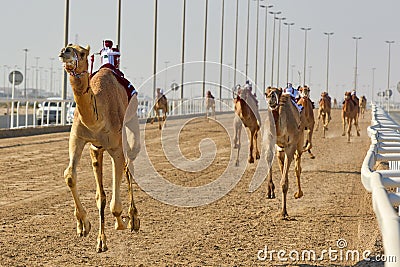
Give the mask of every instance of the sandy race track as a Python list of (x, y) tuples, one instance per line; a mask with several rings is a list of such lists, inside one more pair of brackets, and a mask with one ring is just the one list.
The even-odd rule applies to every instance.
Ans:
[[(168, 195), (162, 187), (152, 189), (154, 194), (168, 200), (162, 202), (151, 196), (141, 187), (135, 184), (135, 198), (141, 221), (141, 230), (137, 233), (114, 230), (114, 221), (108, 205), (111, 195), (111, 174), (109, 156), (105, 156), (104, 176), (107, 197), (106, 228), (108, 251), (103, 253), (95, 253), (98, 224), (98, 213), (95, 201), (95, 185), (87, 146), (84, 151), (78, 171), (78, 190), (92, 224), (92, 230), (88, 237), (80, 238), (76, 235), (73, 200), (62, 174), (68, 163), (68, 133), (62, 133), (16, 138), (0, 139), (0, 225), (0, 266), (303, 266), (372, 266), (362, 260), (362, 252), (371, 250), (373, 256), (380, 252), (381, 246), (380, 237), (370, 198), (360, 182), (360, 167), (371, 142), (365, 131), (370, 122), (370, 115), (360, 121), (361, 137), (356, 137), (354, 131), (350, 144), (341, 134), (340, 110), (334, 110), (327, 137), (323, 140), (321, 130), (314, 133), (314, 149), (315, 159), (310, 159), (306, 153), (302, 158), (302, 184), (304, 195), (302, 199), (294, 200), (295, 184), (294, 173), (292, 164), (289, 181), (288, 208), (290, 220), (282, 220), (277, 216), (281, 201), (281, 190), (279, 185), (278, 164), (274, 162), (274, 176), (277, 198), (272, 200), (266, 199), (266, 182), (254, 193), (247, 192), (257, 164), (246, 165), (247, 144), (243, 144), (240, 166), (235, 169), (229, 165), (235, 155), (231, 154), (230, 134), (233, 115), (222, 115), (216, 119), (224, 120), (229, 127), (225, 130), (221, 125), (201, 118), (189, 121), (179, 136), (180, 150), (187, 159), (194, 160), (201, 156), (198, 147), (202, 139), (211, 138), (215, 143), (205, 142), (205, 148), (210, 147), (216, 148), (215, 157), (208, 167), (195, 171), (179, 170), (167, 160), (168, 155), (164, 155), (157, 125), (146, 125), (142, 134), (143, 140), (142, 150), (136, 162), (135, 176), (143, 182), (149, 181), (156, 176), (146, 165), (149, 158), (157, 173), (172, 183), (185, 187), (195, 187), (207, 185), (227, 171), (232, 174), (244, 171), (237, 184), (229, 193), (207, 205), (188, 207), (167, 204), (180, 198), (183, 203), (187, 196)], [(166, 130), (180, 127), (180, 120), (167, 121)], [(360, 257), (346, 259), (345, 255), (348, 250), (358, 251)], [(125, 208), (128, 204), (125, 180), (122, 189)], [(315, 251), (316, 257), (306, 255), (302, 261), (302, 255)], [(297, 254), (300, 261), (295, 260)]]

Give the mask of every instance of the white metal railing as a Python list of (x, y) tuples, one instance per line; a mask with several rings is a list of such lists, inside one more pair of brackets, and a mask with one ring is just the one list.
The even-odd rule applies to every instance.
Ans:
[[(400, 203), (400, 192), (392, 192), (387, 189), (392, 188), (400, 188), (400, 126), (393, 120), (388, 115), (382, 108), (372, 105), (372, 119), (371, 126), (368, 127), (368, 134), (371, 139), (371, 144), (362, 165), (361, 172), (361, 180), (366, 190), (372, 193), (372, 205), (378, 221), (382, 236), (385, 255), (389, 260), (385, 262), (385, 267), (400, 266), (400, 218), (394, 207), (399, 207)], [(373, 170), (377, 161), (389, 161), (389, 170)]]
[[(30, 127), (72, 124), (71, 111), (73, 115), (73, 100), (49, 99), (0, 99), (0, 108), (2, 112), (0, 115), (0, 129), (25, 128)], [(204, 98), (196, 98), (192, 99), (168, 99), (169, 109), (169, 116), (178, 116), (196, 114), (201, 114), (206, 112)], [(138, 115), (139, 119), (145, 119), (154, 116), (153, 105), (154, 101), (146, 99), (139, 98)], [(221, 99), (221, 101), (216, 99), (216, 112), (224, 112), (233, 110), (233, 99)], [(61, 120), (63, 111), (66, 119), (64, 123)], [(63, 102), (65, 107), (65, 112), (63, 108)]]

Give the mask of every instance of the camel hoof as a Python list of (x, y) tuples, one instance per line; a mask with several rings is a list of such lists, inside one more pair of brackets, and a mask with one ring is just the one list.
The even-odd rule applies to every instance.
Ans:
[(345, 136), (345, 133), (342, 133), (342, 136)]
[(361, 133), (357, 132), (357, 136), (360, 136), (360, 134)]
[(127, 228), (131, 230), (131, 232), (133, 231), (138, 232), (140, 228), (140, 219), (138, 218), (134, 218), (129, 220), (128, 226)]
[(235, 167), (238, 167), (239, 166), (239, 162), (237, 162), (239, 161), (235, 162)]
[(267, 198), (268, 199), (275, 199), (276, 197), (273, 191), (272, 193), (268, 193)]
[(301, 191), (297, 192), (294, 194), (295, 199), (301, 198), (303, 196), (303, 192)]
[(289, 216), (287, 212), (286, 211), (282, 211), (278, 213), (277, 216), (279, 218), (282, 220), (288, 220), (289, 218)]
[(233, 147), (234, 149), (238, 149), (239, 147), (236, 143)]
[(315, 157), (316, 156), (312, 155), (311, 154), (310, 159), (315, 159)]
[(99, 240), (97, 246), (97, 252), (99, 253), (107, 251), (108, 249), (105, 241), (101, 240)]
[(256, 156), (257, 161), (258, 160), (260, 159), (260, 155), (258, 153)]
[(87, 225), (86, 226), (82, 220), (79, 220), (77, 223), (77, 233), (79, 237), (87, 237), (91, 229), (91, 225), (90, 221), (87, 221)]
[(252, 157), (253, 158), (249, 158), (248, 163), (254, 163), (254, 158)]

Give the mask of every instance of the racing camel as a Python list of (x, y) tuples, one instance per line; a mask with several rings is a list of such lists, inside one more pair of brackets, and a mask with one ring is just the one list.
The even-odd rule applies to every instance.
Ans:
[(216, 120), (215, 107), (215, 101), (214, 97), (211, 92), (212, 91), (207, 91), (207, 93), (205, 99), (205, 100), (206, 118), (209, 119), (209, 111), (211, 108), (210, 116), (213, 116), (214, 118), (214, 120)]
[[(161, 130), (163, 126), (165, 126), (168, 110), (168, 102), (166, 96), (161, 93), (161, 89), (159, 88), (157, 88), (157, 98), (156, 102), (154, 106), (154, 110), (158, 121), (159, 126), (159, 130)], [(155, 117), (151, 120), (151, 124), (153, 124), (155, 119)], [(160, 110), (162, 113), (162, 118), (160, 118)], [(163, 122), (163, 123), (161, 122), (162, 120)]]
[[(282, 94), (282, 90), (280, 89), (268, 87), (265, 93), (267, 102), (273, 116), (276, 130), (276, 145), (277, 151), (276, 153), (281, 173), (281, 180), (280, 184), (282, 189), (282, 208), (280, 214), (283, 219), (288, 219), (287, 206), (287, 194), (289, 186), (288, 175), (291, 163), (295, 159), (295, 171), (298, 190), (294, 195), (295, 199), (303, 197), (300, 181), (301, 169), (301, 157), (303, 152), (304, 136), (304, 128), (303, 121), (305, 120), (305, 116), (303, 112), (300, 113), (295, 105), (291, 100), (290, 95)], [(268, 174), (267, 181), (267, 198), (275, 198), (274, 185), (272, 178), (272, 167), (271, 167)]]
[(358, 120), (359, 110), (358, 103), (357, 103), (352, 99), (351, 92), (345, 92), (345, 98), (344, 103), (342, 108), (342, 112), (343, 130), (342, 136), (346, 136), (346, 123), (347, 125), (347, 136), (348, 142), (350, 142), (350, 138), (352, 125), (354, 123), (356, 129), (357, 135), (358, 136), (360, 136), (360, 129), (358, 125)]
[[(70, 188), (74, 201), (78, 235), (86, 237), (92, 228), (87, 213), (80, 200), (77, 188), (77, 167), (85, 145), (90, 142), (90, 153), (96, 184), (96, 202), (99, 212), (99, 231), (97, 239), (97, 252), (103, 252), (107, 250), (104, 222), (104, 213), (106, 205), (106, 197), (103, 185), (103, 154), (106, 150), (112, 159), (112, 195), (110, 205), (110, 209), (115, 218), (115, 229), (122, 230), (128, 228), (138, 231), (140, 227), (140, 222), (133, 198), (133, 178), (126, 166), (133, 162), (140, 150), (140, 137), (139, 126), (136, 112), (138, 104), (137, 94), (128, 95), (124, 87), (119, 82), (111, 68), (101, 68), (93, 77), (89, 77), (88, 68), (88, 57), (90, 48), (70, 44), (61, 50), (59, 57), (63, 63), (65, 71), (69, 74), (69, 78), (77, 107), (75, 111), (75, 116), (69, 137), (69, 164), (64, 173), (65, 182)], [(120, 186), (124, 172), (128, 182), (128, 187), (130, 199), (129, 220), (127, 224), (122, 220), (122, 202), (120, 196)], [(125, 128), (124, 119), (125, 114), (130, 117), (132, 122), (129, 126), (133, 133), (130, 147), (132, 148), (125, 158), (123, 148), (126, 141), (123, 141), (122, 134)], [(131, 102), (128, 107), (129, 97)]]
[(367, 101), (365, 96), (364, 95), (360, 97), (359, 102), (360, 114), (362, 117), (363, 119), (365, 114), (366, 109)]
[(316, 157), (311, 153), (312, 144), (312, 140), (314, 129), (315, 124), (314, 113), (313, 108), (314, 110), (314, 103), (311, 101), (310, 96), (310, 87), (306, 86), (300, 88), (300, 93), (301, 91), (302, 96), (297, 102), (297, 104), (303, 106), (303, 111), (305, 119), (303, 123), (305, 128), (306, 134), (304, 153), (306, 150), (310, 154), (310, 158), (313, 159)]
[(315, 130), (317, 131), (319, 129), (319, 125), (320, 121), (322, 121), (323, 127), (323, 138), (325, 138), (326, 134), (327, 129), (328, 131), (328, 125), (331, 119), (331, 99), (326, 91), (321, 93), (321, 98), (319, 102), (318, 116), (317, 125)]
[[(260, 154), (258, 148), (258, 144), (257, 140), (259, 131), (261, 126), (261, 121), (258, 109), (258, 104), (256, 99), (249, 89), (243, 88), (238, 90), (236, 98), (234, 100), (235, 115), (234, 124), (235, 137), (234, 144), (234, 148), (238, 149), (236, 164), (237, 167), (239, 163), (240, 139), (240, 134), (242, 126), (238, 119), (239, 118), (245, 127), (249, 129), (250, 133), (249, 139), (250, 143), (250, 149), (248, 161), (250, 163), (254, 163), (254, 158), (253, 151), (255, 146), (255, 155), (256, 159), (260, 159)], [(237, 139), (239, 141), (237, 144)]]

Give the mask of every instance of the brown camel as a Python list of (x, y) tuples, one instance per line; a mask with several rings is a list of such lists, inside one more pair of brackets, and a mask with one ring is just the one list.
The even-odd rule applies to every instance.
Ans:
[(345, 92), (345, 98), (344, 103), (342, 108), (342, 112), (343, 130), (342, 136), (346, 136), (346, 122), (348, 126), (347, 128), (347, 132), (348, 142), (350, 142), (350, 138), (352, 123), (354, 123), (357, 132), (357, 136), (360, 136), (360, 130), (358, 124), (358, 110), (359, 108), (357, 104), (352, 100), (351, 93), (349, 92)]
[[(166, 96), (162, 94), (160, 88), (157, 88), (157, 100), (154, 106), (154, 110), (158, 121), (159, 127), (160, 131), (164, 125), (165, 126), (168, 110), (168, 102)], [(153, 124), (155, 119), (155, 117), (151, 120), (151, 124)], [(163, 113), (162, 118), (160, 118), (160, 111)], [(163, 122), (163, 123), (161, 122), (162, 120)]]
[(312, 154), (311, 150), (312, 146), (312, 138), (315, 124), (314, 113), (313, 108), (314, 110), (314, 103), (311, 101), (310, 96), (310, 87), (306, 86), (300, 88), (300, 91), (302, 96), (297, 102), (297, 104), (302, 106), (303, 108), (302, 113), (304, 113), (305, 119), (305, 121), (303, 122), (305, 129), (306, 132), (305, 147), (303, 152), (308, 151), (310, 155), (310, 158), (314, 159), (316, 157)]
[[(248, 163), (254, 163), (253, 149), (255, 145), (255, 155), (256, 159), (260, 159), (260, 154), (258, 148), (257, 138), (261, 125), (261, 121), (258, 109), (258, 105), (257, 101), (254, 96), (249, 89), (244, 88), (239, 90), (237, 96), (234, 100), (235, 113), (241, 120), (245, 127), (249, 129), (250, 133), (250, 149)], [(238, 137), (234, 140), (240, 140), (240, 129), (242, 126), (237, 121), (234, 121), (235, 137), (238, 133)], [(235, 141), (234, 148), (240, 149), (240, 142), (238, 145)], [(236, 166), (239, 166), (238, 157), (236, 161)], [(238, 154), (239, 157), (239, 151)]]
[(206, 114), (206, 118), (209, 119), (209, 111), (211, 108), (210, 116), (213, 116), (215, 121), (216, 117), (215, 110), (215, 101), (214, 96), (210, 93), (212, 92), (208, 91), (205, 98), (205, 104)]
[(362, 117), (363, 119), (364, 117), (364, 115), (366, 114), (364, 114), (366, 110), (367, 100), (365, 96), (364, 95), (362, 96), (361, 97), (359, 101), (359, 105), (360, 113)]
[[(305, 116), (303, 112), (300, 113), (295, 105), (291, 100), (289, 95), (283, 94), (280, 89), (268, 87), (266, 91), (266, 98), (269, 108), (272, 112), (275, 124), (277, 139), (276, 144), (278, 161), (281, 173), (281, 180), (280, 184), (282, 189), (282, 208), (280, 214), (286, 220), (288, 216), (287, 209), (287, 194), (289, 186), (288, 175), (289, 170), (292, 160), (295, 159), (295, 171), (298, 189), (298, 190), (294, 195), (295, 199), (303, 197), (303, 193), (301, 189), (300, 179), (301, 171), (301, 156), (303, 152), (304, 134), (304, 128), (303, 121), (305, 120)], [(267, 184), (268, 184), (267, 193), (267, 198), (275, 198), (274, 185), (272, 178), (272, 166), (268, 173)]]
[(328, 125), (331, 119), (331, 99), (326, 91), (321, 93), (321, 98), (319, 102), (318, 116), (317, 125), (315, 130), (317, 131), (319, 127), (320, 120), (322, 121), (323, 127), (323, 138), (325, 138), (326, 134), (327, 129), (328, 131)]
[[(132, 163), (140, 150), (140, 137), (139, 126), (136, 112), (138, 104), (137, 95), (133, 95), (128, 109), (128, 96), (124, 88), (118, 81), (111, 69), (101, 68), (93, 77), (89, 78), (88, 65), (89, 46), (85, 48), (70, 44), (61, 50), (59, 57), (64, 64), (65, 71), (70, 74), (69, 78), (76, 103), (75, 117), (71, 129), (69, 143), (69, 164), (64, 173), (65, 180), (71, 191), (75, 204), (75, 214), (77, 222), (77, 232), (79, 236), (88, 236), (91, 226), (87, 214), (80, 200), (77, 188), (77, 167), (84, 147), (87, 143), (91, 143), (90, 150), (93, 170), (96, 182), (96, 202), (99, 212), (99, 231), (97, 239), (97, 252), (107, 251), (106, 238), (104, 227), (104, 212), (106, 204), (106, 197), (103, 185), (103, 154), (106, 150), (111, 157), (113, 169), (112, 186), (112, 196), (110, 204), (111, 211), (115, 218), (115, 229), (120, 230), (128, 228), (138, 231), (140, 226), (140, 222), (133, 198), (133, 178), (126, 166)], [(124, 155), (122, 135), (125, 112), (134, 122), (131, 128), (134, 132), (133, 149), (126, 160)], [(124, 171), (128, 182), (128, 188), (130, 197), (129, 220), (127, 225), (122, 219), (122, 202), (120, 196), (120, 187)]]

